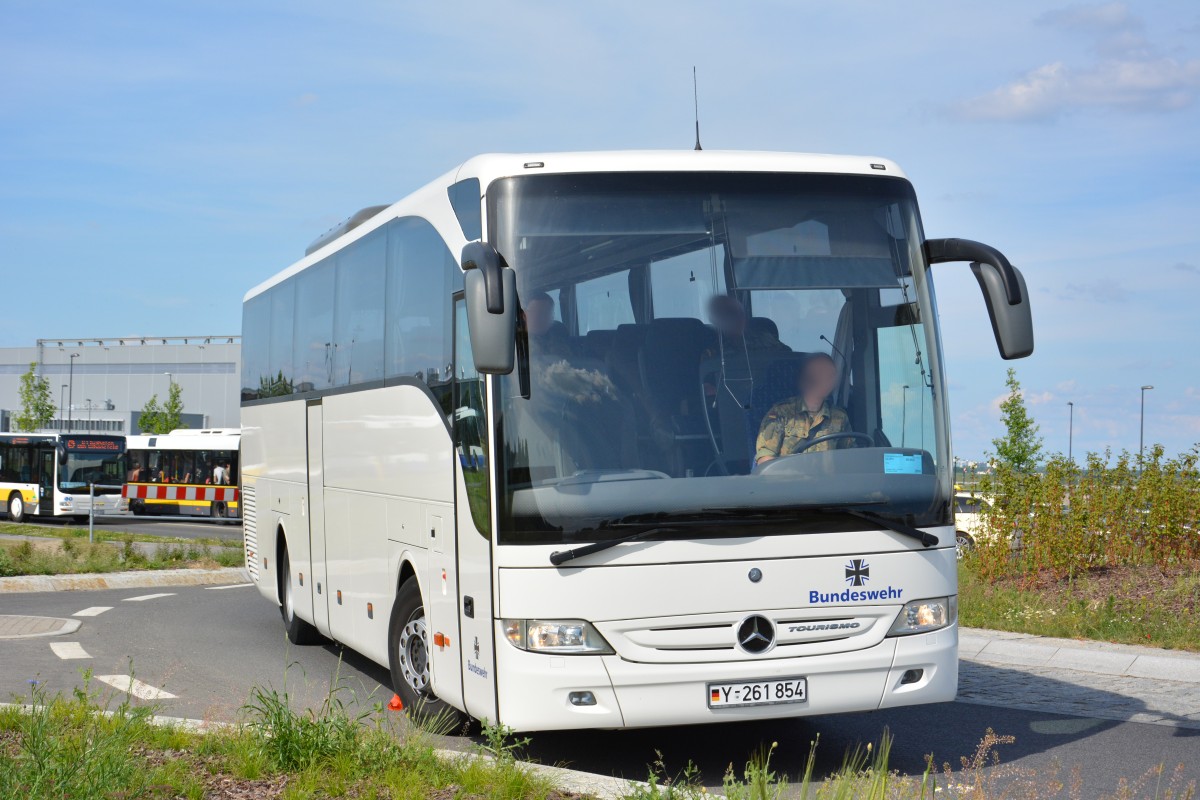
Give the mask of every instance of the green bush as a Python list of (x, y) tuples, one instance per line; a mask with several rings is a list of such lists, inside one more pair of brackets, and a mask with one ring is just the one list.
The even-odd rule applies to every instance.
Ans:
[(1118, 455), (1089, 453), (1081, 467), (1059, 455), (1051, 458), (1040, 473), (1019, 473), (1001, 468), (983, 478), (979, 490), (993, 502), (984, 504), (984, 534), (978, 538), (976, 557), (979, 574), (985, 581), (1016, 574), (1066, 576), (1097, 568), (1151, 564), (1167, 567), (1193, 563), (1200, 559), (1200, 447), (1167, 460), (1160, 445), (1151, 449), (1143, 463), (1126, 451)]

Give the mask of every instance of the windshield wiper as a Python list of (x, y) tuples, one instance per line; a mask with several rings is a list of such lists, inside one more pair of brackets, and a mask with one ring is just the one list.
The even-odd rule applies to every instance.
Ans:
[(927, 548), (937, 546), (940, 542), (938, 537), (928, 532), (900, 522), (894, 521), (872, 513), (853, 509), (830, 509), (831, 512), (844, 513), (890, 530), (904, 536), (915, 539)]
[(799, 511), (807, 511), (828, 514), (842, 514), (854, 517), (918, 541), (926, 548), (937, 546), (941, 541), (932, 534), (901, 522), (895, 521), (874, 513), (856, 508), (836, 506), (809, 506), (805, 505), (758, 509), (740, 508), (717, 508), (705, 509), (705, 512), (719, 514), (745, 513), (749, 511), (757, 518), (773, 513), (778, 514)]
[[(575, 559), (610, 549), (620, 544), (637, 541), (659, 533), (680, 531), (680, 529), (709, 527), (714, 521), (718, 524), (750, 524), (776, 521), (779, 514), (801, 511), (852, 516), (918, 541), (926, 548), (937, 546), (940, 542), (938, 537), (919, 529), (870, 512), (852, 508), (821, 506), (792, 506), (784, 507), (755, 509), (749, 508), (707, 508), (694, 518), (686, 518), (666, 524), (651, 524), (620, 537), (600, 541), (563, 551), (554, 551), (550, 556), (550, 561), (553, 565), (558, 566)], [(599, 529), (616, 529), (631, 526), (632, 522), (618, 521), (601, 525)]]
[(558, 566), (575, 559), (609, 549), (619, 544), (640, 540), (655, 534), (678, 529), (678, 527), (670, 526), (651, 526), (617, 538), (600, 541), (563, 551), (553, 551), (550, 556), (550, 561), (553, 565)]

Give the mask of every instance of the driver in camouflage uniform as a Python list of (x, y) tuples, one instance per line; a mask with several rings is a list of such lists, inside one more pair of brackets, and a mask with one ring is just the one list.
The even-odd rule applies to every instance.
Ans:
[[(757, 439), (755, 463), (759, 464), (800, 451), (806, 443), (819, 437), (851, 430), (848, 416), (844, 410), (830, 403), (829, 398), (837, 382), (837, 368), (831, 356), (821, 353), (809, 357), (802, 368), (799, 381), (800, 394), (773, 406), (763, 418)], [(807, 448), (806, 453), (853, 446), (852, 439), (841, 439), (820, 443)]]

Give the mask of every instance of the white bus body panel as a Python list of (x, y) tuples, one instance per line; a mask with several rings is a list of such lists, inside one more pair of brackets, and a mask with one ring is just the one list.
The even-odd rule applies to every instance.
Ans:
[[(258, 571), (259, 592), (277, 602), (276, 534), (281, 528), (287, 539), (297, 614), (325, 634), (388, 667), (388, 626), (400, 575), (407, 562), (415, 572), (425, 600), (430, 630), (443, 633), (455, 653), (460, 648), (453, 487), (453, 450), (447, 426), (429, 393), (411, 384), (328, 395), (311, 404), (301, 399), (243, 407), (243, 484), (255, 493), (257, 508), (255, 527), (258, 566), (267, 558), (269, 567)], [(433, 658), (434, 690), (452, 704), (462, 705), (461, 671), (457, 658)], [(282, 434), (307, 429), (307, 440)], [(271, 470), (266, 472), (264, 453), (271, 453)]]
[[(497, 622), (500, 721), (520, 731), (589, 727), (633, 727), (789, 717), (952, 700), (957, 691), (957, 626), (915, 636), (886, 638), (903, 602), (956, 595), (956, 556), (954, 547), (924, 550), (890, 541), (887, 552), (863, 551), (861, 543), (885, 541), (882, 533), (841, 533), (685, 542), (647, 542), (629, 548), (648, 563), (567, 568), (533, 567), (499, 569), (499, 619), (582, 619), (592, 622), (617, 653), (609, 656), (553, 656), (521, 651), (504, 641), (502, 622)], [(802, 703), (713, 710), (705, 702), (708, 683), (805, 676), (810, 699)], [(737, 648), (734, 631), (749, 614), (761, 614), (774, 622), (779, 642), (766, 654), (752, 655)], [(868, 562), (871, 577), (860, 587), (851, 586), (844, 577), (851, 558)], [(598, 700), (595, 706), (575, 706), (568, 701), (570, 692), (591, 691)], [(831, 548), (840, 539), (842, 555), (809, 556), (810, 549)], [(919, 681), (901, 684), (905, 671), (922, 669)], [(534, 557), (540, 548), (500, 548)], [(753, 555), (788, 548), (792, 557)], [(708, 548), (708, 560), (692, 561), (697, 548)], [(954, 540), (949, 528), (935, 531), (945, 542)], [(736, 560), (720, 560), (719, 551), (738, 554)], [(758, 583), (748, 578), (754, 567), (763, 573)], [(549, 699), (535, 704), (525, 700), (532, 696)], [(631, 560), (624, 551), (614, 561)]]

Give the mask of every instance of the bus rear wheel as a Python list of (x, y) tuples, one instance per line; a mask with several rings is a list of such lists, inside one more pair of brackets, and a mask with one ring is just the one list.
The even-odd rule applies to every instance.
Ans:
[(464, 714), (436, 696), (431, 689), (431, 656), (430, 637), (418, 583), (415, 578), (410, 578), (401, 585), (394, 602), (389, 625), (389, 660), (392, 683), (410, 717), (440, 733), (449, 733), (463, 724), (468, 719)]
[(280, 609), (285, 626), (287, 638), (292, 644), (307, 645), (319, 643), (322, 639), (320, 632), (313, 626), (295, 614), (295, 597), (292, 585), (289, 556), (286, 545), (281, 550), (278, 564)]
[(213, 501), (210, 505), (210, 517), (217, 519), (225, 519), (228, 515), (226, 503), (222, 501)]
[(21, 523), (25, 521), (26, 516), (24, 500), (20, 493), (15, 492), (10, 495), (8, 503), (8, 512), (9, 520), (14, 523)]

